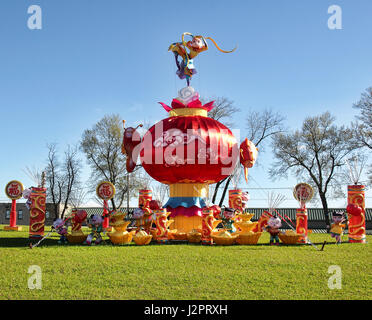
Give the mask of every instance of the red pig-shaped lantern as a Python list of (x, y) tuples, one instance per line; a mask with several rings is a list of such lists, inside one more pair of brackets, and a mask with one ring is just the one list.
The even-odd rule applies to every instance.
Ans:
[[(135, 128), (131, 127), (127, 128), (124, 128), (124, 134), (122, 146), (122, 153), (127, 155), (126, 164), (126, 169), (128, 173), (133, 172), (136, 166), (137, 161), (139, 154), (139, 150), (135, 148), (141, 143), (141, 137), (137, 130), (135, 130), (139, 127), (142, 127), (142, 123)], [(123, 124), (125, 127), (125, 121), (124, 119)]]

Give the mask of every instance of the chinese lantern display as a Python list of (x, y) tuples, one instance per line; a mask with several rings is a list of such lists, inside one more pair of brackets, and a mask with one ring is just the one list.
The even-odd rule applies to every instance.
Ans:
[(299, 243), (307, 243), (308, 225), (308, 217), (307, 212), (306, 203), (312, 199), (314, 192), (312, 188), (309, 184), (304, 183), (300, 183), (295, 186), (293, 193), (294, 197), (300, 204), (300, 208), (296, 209), (296, 233), (303, 235), (298, 240)]
[(43, 237), (44, 233), (45, 218), (46, 206), (46, 188), (40, 187), (32, 187), (30, 197), (31, 202), (30, 209), (30, 214), (29, 237), (32, 238), (39, 238)]
[(264, 228), (266, 227), (269, 220), (272, 215), (267, 211), (264, 211), (261, 215), (252, 231), (255, 233), (259, 232), (263, 232)]
[(150, 234), (153, 221), (152, 216), (152, 211), (150, 207), (150, 205), (152, 202), (152, 190), (143, 189), (139, 191), (139, 207), (142, 209), (143, 213), (142, 217), (137, 222), (137, 231), (140, 231), (141, 227), (143, 227), (145, 231), (149, 234)]
[(348, 218), (348, 236), (349, 242), (354, 243), (366, 243), (365, 212), (365, 185), (348, 185), (348, 204), (347, 208)]
[(149, 129), (142, 139), (140, 158), (143, 167), (150, 176), (159, 182), (169, 185), (170, 197), (163, 207), (172, 212), (170, 216), (174, 221), (172, 227), (180, 232), (189, 232), (194, 229), (201, 229), (202, 219), (202, 209), (208, 206), (205, 201), (209, 194), (209, 185), (216, 183), (231, 175), (239, 157), (239, 146), (236, 139), (229, 128), (217, 121), (208, 117), (208, 111), (213, 110), (213, 102), (202, 105), (197, 92), (191, 87), (186, 87), (179, 92), (179, 97), (172, 101), (171, 107), (161, 103), (164, 108), (169, 114), (169, 118), (162, 120)]
[(17, 218), (16, 201), (22, 197), (22, 194), (24, 190), (22, 183), (18, 181), (14, 180), (8, 183), (5, 188), (5, 192), (8, 198), (11, 199), (12, 203), (11, 207), (10, 216), (9, 226), (5, 226), (3, 230), (14, 231), (21, 231), (22, 227), (17, 226)]
[(159, 243), (164, 243), (168, 241), (169, 237), (169, 226), (174, 222), (171, 218), (170, 220), (167, 219), (171, 212), (167, 212), (166, 209), (158, 209), (153, 211), (156, 217), (155, 223), (156, 227), (156, 229), (152, 231), (155, 240)]
[(201, 238), (202, 244), (209, 245), (213, 244), (213, 241), (212, 234), (214, 230), (221, 221), (222, 220), (217, 220), (215, 219), (213, 209), (211, 209), (207, 207), (205, 207), (204, 209), (203, 207), (202, 226), (202, 236)]
[(103, 211), (103, 215), (104, 219), (102, 224), (103, 228), (107, 230), (111, 230), (111, 227), (109, 227), (109, 218), (108, 201), (114, 198), (114, 197), (116, 193), (116, 189), (114, 185), (110, 182), (108, 181), (104, 181), (99, 183), (96, 189), (96, 193), (99, 198), (103, 200), (103, 207), (104, 205)]
[[(127, 171), (132, 173), (138, 156), (145, 171), (154, 179), (169, 186), (170, 199), (162, 206), (169, 212), (173, 221), (172, 230), (180, 234), (188, 233), (197, 229), (202, 229), (203, 209), (208, 207), (206, 201), (209, 195), (209, 186), (226, 178), (232, 174), (239, 160), (245, 169), (245, 178), (249, 178), (247, 170), (253, 166), (257, 156), (257, 148), (247, 139), (240, 145), (230, 129), (220, 122), (207, 115), (214, 107), (214, 101), (204, 104), (200, 101), (198, 93), (190, 85), (191, 76), (195, 73), (192, 67), (192, 59), (196, 57), (198, 53), (208, 48), (205, 40), (209, 39), (215, 43), (213, 39), (200, 36), (193, 36), (189, 33), (184, 33), (182, 37), (190, 34), (193, 38), (192, 42), (173, 43), (168, 49), (175, 54), (180, 78), (187, 80), (187, 86), (179, 91), (178, 97), (172, 100), (171, 107), (161, 102), (162, 107), (168, 112), (169, 117), (158, 122), (147, 131), (141, 140), (138, 135), (135, 128), (127, 128), (124, 133), (122, 151), (130, 158), (127, 162)], [(178, 57), (184, 57), (185, 68), (182, 67)], [(187, 55), (187, 49), (191, 51)], [(224, 52), (233, 52), (220, 50)]]

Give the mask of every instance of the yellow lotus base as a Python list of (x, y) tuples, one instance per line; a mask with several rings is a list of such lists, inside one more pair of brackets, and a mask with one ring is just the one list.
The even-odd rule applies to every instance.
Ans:
[(22, 227), (18, 226), (13, 227), (9, 226), (4, 226), (4, 230), (7, 231), (22, 231)]
[(170, 233), (171, 237), (172, 240), (176, 240), (185, 241), (187, 240), (187, 233), (183, 232), (178, 232), (178, 231), (175, 233)]
[(201, 241), (202, 236), (201, 232), (199, 232), (195, 230), (192, 231), (187, 234), (187, 240), (191, 243), (200, 243)]
[(297, 244), (298, 240), (300, 239), (302, 235), (297, 234), (295, 235), (279, 234), (278, 236), (281, 241), (285, 244)]
[(133, 236), (134, 231), (130, 232), (124, 231), (126, 232), (121, 232), (119, 231), (112, 233), (107, 234), (113, 244), (128, 244), (132, 242)]
[(218, 245), (233, 245), (235, 242), (238, 236), (239, 235), (234, 235), (228, 234), (230, 233), (226, 231), (222, 231), (217, 235), (212, 235), (213, 242), (214, 242)]
[(149, 235), (145, 236), (135, 236), (133, 237), (133, 241), (134, 241), (136, 245), (147, 245), (151, 242), (152, 238), (152, 235)]
[(256, 233), (243, 233), (239, 234), (236, 240), (237, 243), (241, 245), (252, 245), (257, 244), (258, 241), (262, 234), (262, 232), (258, 232)]
[(171, 226), (171, 230), (176, 229), (178, 230), (178, 233), (186, 233), (186, 234), (190, 232), (194, 229), (201, 229), (202, 227), (202, 218), (198, 216), (187, 217), (183, 216), (177, 216), (172, 218), (174, 222)]
[(74, 232), (73, 230), (71, 234), (67, 234), (67, 239), (69, 243), (82, 243), (86, 240), (87, 236), (81, 230)]

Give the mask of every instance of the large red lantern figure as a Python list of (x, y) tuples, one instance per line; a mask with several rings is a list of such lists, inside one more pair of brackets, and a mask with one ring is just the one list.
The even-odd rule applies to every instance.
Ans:
[(233, 134), (225, 125), (213, 119), (208, 117), (208, 113), (213, 107), (213, 102), (204, 105), (200, 102), (198, 94), (190, 87), (180, 90), (180, 97), (172, 101), (172, 108), (162, 103), (165, 110), (169, 112), (169, 118), (162, 120), (149, 129), (142, 139), (141, 160), (143, 167), (151, 177), (160, 182), (169, 185), (170, 198), (164, 206), (171, 213), (170, 217), (174, 220), (172, 227), (180, 232), (188, 232), (194, 229), (201, 229), (202, 221), (202, 208), (207, 206), (205, 200), (208, 196), (209, 184), (217, 183), (231, 174), (237, 162), (239, 154), (239, 147)]

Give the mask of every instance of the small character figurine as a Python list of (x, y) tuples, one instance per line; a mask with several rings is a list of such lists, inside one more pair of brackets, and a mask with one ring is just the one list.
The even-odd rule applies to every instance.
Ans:
[(58, 242), (59, 244), (63, 244), (67, 243), (67, 237), (68, 229), (65, 225), (63, 220), (59, 218), (53, 222), (53, 227), (60, 236), (60, 238)]
[(247, 205), (250, 198), (250, 196), (248, 192), (243, 192), (242, 195), (242, 205), (243, 213), (246, 208), (247, 210)]
[(343, 233), (343, 229), (345, 228), (345, 224), (343, 224), (341, 223), (345, 221), (344, 217), (344, 213), (343, 212), (339, 212), (333, 211), (332, 216), (333, 222), (334, 222), (331, 226), (331, 231), (330, 229), (331, 237), (334, 238), (335, 238), (337, 244), (340, 244), (341, 242), (341, 237)]
[(264, 229), (270, 233), (270, 245), (273, 245), (275, 239), (275, 244), (278, 245), (279, 245), (279, 239), (278, 235), (280, 232), (279, 228), (281, 227), (281, 222), (280, 218), (279, 218), (275, 216), (269, 218), (266, 228)]
[(96, 239), (95, 242), (95, 244), (99, 244), (102, 242), (102, 238), (101, 233), (103, 230), (103, 224), (102, 226), (103, 221), (102, 217), (98, 215), (94, 215), (91, 219), (89, 226), (91, 229), (91, 233), (88, 235), (86, 240), (85, 243), (86, 244), (90, 245), (94, 237)]
[(236, 232), (236, 229), (233, 224), (234, 223), (234, 219), (236, 215), (236, 210), (232, 209), (234, 208), (229, 208), (225, 207), (223, 213), (221, 212), (220, 214), (224, 228), (229, 232), (232, 233)]
[(136, 222), (136, 224), (137, 228), (136, 233), (140, 231), (144, 224), (143, 221), (144, 212), (142, 208), (143, 208), (143, 205), (141, 203), (138, 209), (137, 207), (133, 212), (133, 218)]

